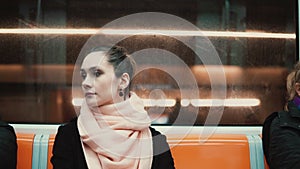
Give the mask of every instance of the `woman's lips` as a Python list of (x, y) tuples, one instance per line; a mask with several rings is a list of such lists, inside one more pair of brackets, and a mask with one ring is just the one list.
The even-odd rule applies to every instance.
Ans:
[(85, 97), (88, 97), (96, 95), (96, 93), (91, 92), (87, 92), (86, 94), (85, 92)]

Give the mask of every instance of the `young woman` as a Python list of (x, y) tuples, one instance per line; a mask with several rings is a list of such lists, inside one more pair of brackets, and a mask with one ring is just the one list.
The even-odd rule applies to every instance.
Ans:
[(284, 111), (276, 112), (272, 114), (265, 120), (263, 128), (263, 143), (264, 153), (267, 161), (269, 165), (270, 169), (300, 169), (300, 63), (298, 63), (293, 71), (288, 75), (287, 79), (287, 83), (288, 101)]
[(86, 56), (81, 66), (82, 88), (85, 98), (80, 111), (80, 115), (69, 123), (60, 127), (56, 136), (53, 151), (53, 156), (51, 159), (54, 169), (128, 169), (169, 169), (174, 168), (174, 162), (165, 137), (157, 131), (150, 127), (151, 122), (144, 108), (142, 100), (134, 93), (129, 91), (130, 82), (134, 74), (134, 70), (135, 62), (126, 52), (123, 47), (114, 46), (108, 52), (101, 49), (95, 49)]

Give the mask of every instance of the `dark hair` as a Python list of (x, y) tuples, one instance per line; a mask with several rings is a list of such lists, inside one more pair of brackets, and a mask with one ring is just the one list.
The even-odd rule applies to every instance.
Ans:
[(131, 78), (132, 78), (135, 71), (135, 67), (136, 63), (135, 62), (132, 58), (127, 52), (125, 48), (118, 46), (114, 46), (107, 52), (108, 62), (112, 64), (114, 68), (116, 77), (120, 77), (123, 73), (128, 73), (130, 77)]
[(98, 47), (94, 48), (88, 52), (90, 53), (98, 51), (102, 51), (106, 52), (105, 56), (107, 57), (107, 61), (114, 67), (114, 70), (116, 77), (121, 77), (123, 73), (128, 73), (130, 80), (128, 87), (124, 89), (125, 94), (127, 94), (129, 91), (131, 83), (131, 81), (135, 72), (135, 68), (136, 64), (133, 58), (129, 55), (127, 51), (124, 47), (114, 45), (112, 48), (104, 47)]

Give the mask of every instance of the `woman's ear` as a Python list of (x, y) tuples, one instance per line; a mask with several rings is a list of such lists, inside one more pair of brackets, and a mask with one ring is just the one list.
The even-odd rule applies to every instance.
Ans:
[(295, 83), (295, 90), (298, 96), (300, 96), (300, 83), (296, 82), (298, 83)]
[(128, 87), (130, 82), (130, 77), (128, 73), (123, 73), (120, 78), (120, 82), (119, 87), (120, 89), (124, 89)]

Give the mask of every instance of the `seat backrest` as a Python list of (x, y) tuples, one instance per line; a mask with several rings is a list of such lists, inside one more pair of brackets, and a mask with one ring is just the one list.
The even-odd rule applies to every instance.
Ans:
[[(196, 169), (200, 168), (213, 169), (219, 168), (226, 169), (238, 168), (247, 169), (268, 169), (268, 166), (264, 162), (264, 157), (262, 151), (261, 137), (257, 135), (231, 134), (215, 134), (204, 140), (197, 135), (187, 135), (182, 139), (182, 135), (167, 135), (168, 140), (174, 160), (176, 169)], [(54, 169), (50, 161), (55, 138), (55, 134), (25, 134), (17, 133), (18, 153), (18, 158), (17, 169)]]
[(33, 152), (34, 134), (30, 134), (18, 133), (16, 134), (17, 136), (18, 151), (17, 158), (17, 169), (31, 169), (32, 167), (32, 158)]
[(182, 140), (176, 140), (176, 136), (169, 136), (168, 140), (174, 160), (176, 169), (183, 169), (187, 168), (192, 169), (204, 168), (209, 169), (217, 169), (215, 168), (230, 169), (235, 168), (250, 169), (250, 159), (248, 141), (246, 135), (233, 135), (227, 134), (225, 135), (213, 135), (209, 137), (206, 141), (202, 142), (198, 135), (188, 135)]
[(53, 167), (50, 161), (52, 156), (52, 152), (55, 138), (56, 135), (55, 134), (51, 134), (49, 138), (48, 147), (48, 163), (47, 161), (48, 164), (47, 169), (53, 169)]

